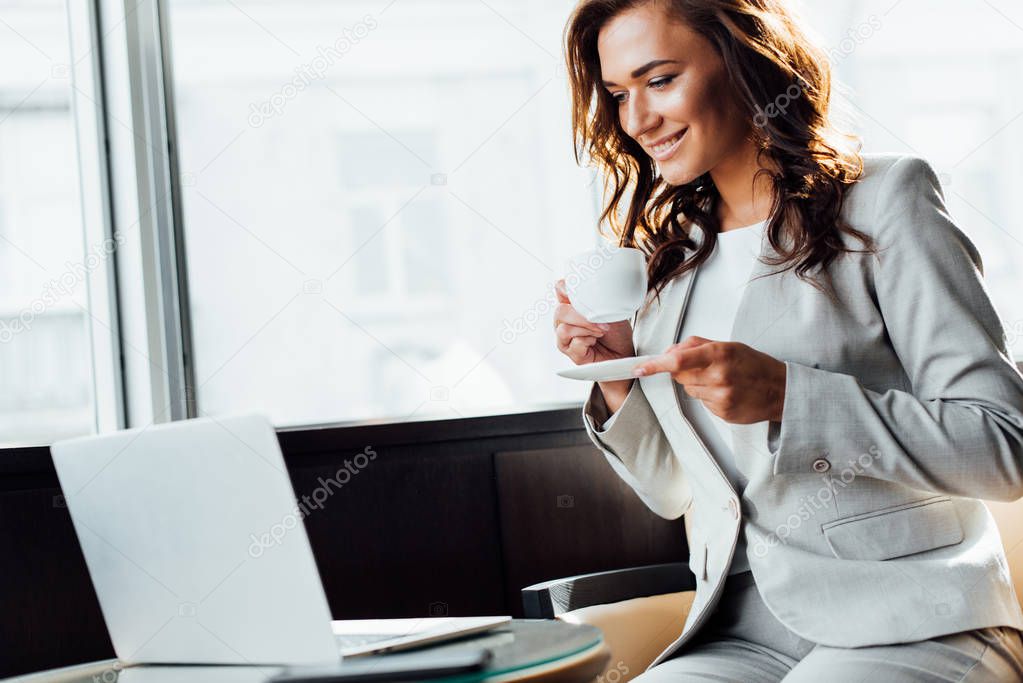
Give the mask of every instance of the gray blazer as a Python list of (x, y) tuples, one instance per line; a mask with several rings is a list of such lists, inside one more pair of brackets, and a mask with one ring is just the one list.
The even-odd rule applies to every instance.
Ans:
[[(668, 373), (638, 379), (606, 432), (599, 429), (610, 415), (596, 383), (582, 411), (588, 434), (618, 474), (656, 514), (671, 520), (685, 514), (696, 596), (681, 637), (654, 661), (655, 666), (686, 642), (714, 610), (736, 546), (742, 515), (750, 567), (766, 605), (790, 630), (815, 643), (843, 647), (912, 642), (961, 631), (1004, 625), (1023, 629), (1023, 616), (1013, 590), (998, 530), (982, 499), (1010, 501), (1023, 496), (1023, 380), (1007, 349), (1004, 329), (983, 285), (981, 259), (973, 244), (949, 219), (937, 178), (927, 162), (909, 156), (866, 156), (864, 179), (850, 189), (842, 212), (848, 223), (876, 239), (880, 255), (847, 254), (828, 267), (841, 306), (790, 272), (752, 280), (743, 293), (731, 337), (785, 362), (788, 371), (782, 422), (732, 426), (737, 466), (749, 481), (741, 499), (681, 411), (675, 384)], [(675, 279), (633, 322), (637, 355), (661, 353), (677, 341), (695, 271)], [(750, 278), (773, 269), (757, 261)], [(762, 255), (778, 255), (764, 237)]]

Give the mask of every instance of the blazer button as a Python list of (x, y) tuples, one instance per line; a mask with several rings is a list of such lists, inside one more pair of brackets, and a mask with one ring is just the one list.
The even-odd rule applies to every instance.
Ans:
[(826, 459), (822, 458), (818, 458), (812, 463), (812, 467), (815, 472), (822, 473), (827, 472), (831, 467), (831, 463)]
[(736, 499), (729, 499), (729, 510), (732, 512), (733, 516), (736, 520), (740, 519), (740, 511), (738, 503)]

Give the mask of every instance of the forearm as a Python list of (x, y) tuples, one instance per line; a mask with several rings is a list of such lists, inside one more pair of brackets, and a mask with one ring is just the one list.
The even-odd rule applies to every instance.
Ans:
[[(995, 500), (1016, 500), (1023, 492), (1023, 413), (1020, 409), (1020, 387), (1010, 372), (988, 374), (992, 379), (989, 388), (964, 394), (991, 397), (923, 400), (904, 391), (891, 390), (881, 393), (866, 389), (853, 377), (790, 363), (791, 380), (773, 468), (776, 474), (807, 473), (814, 471), (814, 462), (823, 458), (835, 468), (831, 474), (863, 468), (863, 475), (895, 482), (923, 490)], [(870, 459), (859, 459), (869, 453)]]
[(614, 424), (605, 431), (599, 428), (610, 416), (600, 386), (594, 387), (583, 408), (583, 417), (589, 437), (603, 453), (616, 473), (635, 490), (641, 499), (653, 512), (667, 519), (676, 519), (684, 513), (691, 501), (691, 494), (684, 472), (639, 384), (635, 383), (617, 410)]

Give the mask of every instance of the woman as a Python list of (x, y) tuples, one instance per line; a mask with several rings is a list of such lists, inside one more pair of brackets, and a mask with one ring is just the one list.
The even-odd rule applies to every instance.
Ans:
[(621, 245), (640, 248), (648, 255), (649, 297), (632, 323), (592, 324), (575, 311), (559, 282), (555, 325), (558, 348), (578, 364), (636, 355), (660, 354), (639, 368), (638, 379), (596, 383), (583, 411), (588, 433), (616, 471), (655, 513), (671, 520), (685, 514), (696, 596), (682, 635), (639, 680), (820, 681), (1023, 680), (1023, 623), (997, 530), (981, 499), (1013, 500), (1023, 496), (1023, 380), (1006, 349), (1004, 330), (983, 286), (980, 257), (969, 239), (949, 220), (936, 177), (926, 162), (911, 157), (860, 156), (855, 140), (836, 131), (829, 117), (830, 75), (825, 55), (808, 41), (785, 0), (581, 0), (565, 29), (577, 152), (586, 152), (605, 172), (609, 201), (603, 214)]

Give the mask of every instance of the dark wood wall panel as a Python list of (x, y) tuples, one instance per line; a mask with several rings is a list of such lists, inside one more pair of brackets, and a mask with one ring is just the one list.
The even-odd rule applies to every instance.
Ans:
[(67, 509), (63, 505), (61, 493), (54, 480), (53, 488), (29, 490), (12, 490), (0, 492), (0, 604), (3, 614), (0, 624), (0, 676), (113, 657), (113, 650)]
[[(503, 613), (503, 596), (493, 587), (503, 585), (500, 544), (498, 536), (492, 460), (487, 452), (433, 454), (426, 458), (417, 447), (377, 447), (377, 457), (304, 520), (335, 618), (426, 616), (432, 613), (462, 615)], [(346, 453), (329, 466), (307, 467), (294, 458), (288, 467), (298, 497), (323, 486), (318, 482), (336, 475), (337, 464), (354, 453)]]
[(501, 533), (503, 541), (507, 579), (506, 593), (508, 601), (521, 614), (520, 589), (536, 582), (597, 571), (683, 560), (688, 557), (682, 520), (666, 521), (648, 510), (635, 494), (613, 471), (603, 456), (591, 445), (496, 453)]

